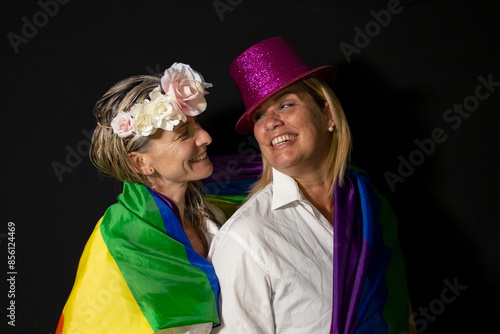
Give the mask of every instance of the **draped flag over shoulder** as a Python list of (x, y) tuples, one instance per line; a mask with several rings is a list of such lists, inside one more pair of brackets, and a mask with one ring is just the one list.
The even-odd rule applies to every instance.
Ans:
[(397, 221), (386, 199), (374, 189), (367, 174), (357, 169), (348, 172), (343, 187), (335, 187), (334, 248), (334, 279), (332, 325), (331, 333), (339, 334), (362, 333), (409, 333), (409, 302), (404, 261), (398, 238)]
[(214, 167), (214, 171), (211, 176), (203, 181), (207, 192), (205, 198), (211, 203), (217, 206), (223, 210), (228, 219), (246, 198), (251, 188), (252, 184), (258, 180), (262, 172), (262, 160), (260, 154), (235, 154), (233, 155), (223, 155), (211, 156), (210, 159)]
[[(334, 272), (331, 334), (360, 334), (364, 333), (391, 334), (409, 333), (409, 302), (404, 261), (398, 238), (397, 221), (386, 199), (377, 192), (371, 183), (368, 174), (360, 169), (352, 168), (347, 173), (343, 187), (335, 186), (334, 257)], [(225, 210), (228, 217), (234, 212), (245, 198), (252, 184), (257, 181), (262, 171), (261, 155), (252, 155), (231, 155), (211, 157), (214, 167), (212, 177), (203, 181), (208, 191), (207, 199)]]
[(81, 258), (74, 287), (64, 308), (56, 333), (119, 333), (124, 334), (153, 333), (161, 329), (204, 323), (219, 323), (218, 308), (219, 285), (213, 268), (205, 258), (194, 251), (170, 203), (143, 185), (125, 182), (123, 192), (118, 198), (118, 203), (110, 207), (98, 223), (88, 242)]
[[(193, 250), (175, 214), (159, 196), (142, 185), (125, 183), (123, 192), (114, 206), (110, 207), (96, 227), (83, 252), (73, 290), (64, 309), (56, 333), (153, 333), (160, 329), (207, 322), (219, 323), (217, 302), (220, 289), (211, 265)], [(386, 333), (391, 334), (408, 333), (409, 305), (404, 261), (398, 239), (397, 221), (386, 199), (374, 189), (366, 172), (353, 168), (347, 173), (344, 186), (335, 188), (334, 246), (334, 271), (331, 333), (340, 334)], [(206, 199), (223, 210), (228, 218), (245, 199), (252, 184), (259, 179), (262, 168), (260, 154), (214, 156), (210, 158), (214, 166), (214, 174), (203, 182), (207, 192)]]

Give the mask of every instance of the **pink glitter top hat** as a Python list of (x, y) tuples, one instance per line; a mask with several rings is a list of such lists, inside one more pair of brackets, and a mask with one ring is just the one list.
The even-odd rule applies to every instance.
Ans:
[(274, 94), (283, 88), (300, 80), (312, 77), (320, 78), (328, 82), (333, 82), (337, 74), (337, 69), (332, 66), (324, 66), (312, 69), (305, 61), (295, 50), (289, 42), (281, 37), (274, 37), (263, 41), (254, 45), (245, 51), (233, 61), (229, 70), (230, 74), (238, 89), (247, 110), (244, 113), (239, 119), (236, 125), (236, 131), (240, 134), (247, 134), (253, 132), (253, 124), (251, 119), (255, 110)]

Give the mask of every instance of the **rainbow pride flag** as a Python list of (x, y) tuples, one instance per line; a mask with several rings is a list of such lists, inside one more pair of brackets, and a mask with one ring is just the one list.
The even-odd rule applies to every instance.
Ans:
[(260, 154), (230, 154), (228, 155), (221, 155), (211, 156), (210, 159), (214, 167), (214, 171), (211, 176), (203, 181), (206, 191), (205, 197), (207, 201), (219, 207), (225, 214), (228, 219), (231, 216), (246, 198), (252, 184), (256, 182), (262, 173), (262, 159)]
[(409, 302), (404, 261), (398, 238), (397, 221), (386, 199), (374, 189), (367, 174), (360, 170), (350, 170), (347, 175), (344, 186), (335, 188), (334, 247), (334, 279), (332, 323), (331, 333), (338, 334), (357, 333), (409, 333)]
[[(335, 186), (334, 249), (334, 271), (331, 333), (337, 334), (388, 333), (393, 334), (416, 333), (414, 326), (409, 327), (410, 306), (406, 280), (405, 265), (398, 237), (397, 220), (387, 200), (375, 190), (367, 173), (360, 169), (350, 168), (342, 187)], [(211, 157), (214, 167), (214, 172), (211, 178), (203, 180), (208, 192), (207, 199), (216, 205), (223, 207), (228, 217), (236, 210), (244, 199), (252, 183), (257, 180), (262, 170), (261, 155), (252, 155), (231, 155)]]
[(123, 192), (118, 197), (118, 203), (111, 206), (97, 224), (87, 244), (81, 258), (74, 286), (60, 318), (56, 333), (101, 333), (125, 334), (152, 333), (164, 329), (202, 323), (219, 323), (218, 308), (219, 285), (213, 268), (205, 258), (194, 251), (179, 221), (175, 206), (166, 199), (142, 185), (125, 182)]

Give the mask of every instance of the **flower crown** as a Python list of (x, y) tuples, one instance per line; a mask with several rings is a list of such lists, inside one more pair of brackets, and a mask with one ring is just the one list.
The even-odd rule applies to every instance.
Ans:
[(110, 123), (114, 133), (121, 137), (127, 137), (132, 135), (139, 136), (149, 136), (153, 134), (160, 128), (171, 132), (175, 126), (182, 122), (186, 122), (186, 116), (195, 116), (203, 112), (206, 108), (206, 101), (204, 95), (208, 94), (206, 88), (212, 87), (212, 83), (206, 83), (200, 73), (196, 72), (188, 65), (180, 63), (174, 63), (171, 67), (167, 69), (161, 79), (161, 84), (157, 87), (149, 94), (149, 98), (139, 103), (134, 104), (128, 111), (120, 111)]

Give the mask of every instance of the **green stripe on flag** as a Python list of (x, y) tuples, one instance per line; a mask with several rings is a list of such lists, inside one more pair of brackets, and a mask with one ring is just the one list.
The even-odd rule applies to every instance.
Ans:
[(397, 224), (397, 220), (386, 198), (375, 189), (375, 193), (379, 198), (381, 202), (381, 207), (379, 220), (382, 224), (384, 244), (391, 249), (392, 255), (387, 267), (385, 275), (386, 284), (388, 289), (388, 299), (390, 302), (386, 303), (383, 310), (383, 315), (389, 327), (389, 333), (393, 333), (408, 332), (409, 328), (409, 300), (405, 270), (405, 265), (403, 256), (399, 241)]
[(215, 304), (215, 297), (205, 274), (198, 268), (191, 265), (188, 259), (185, 246), (167, 235), (161, 215), (153, 198), (145, 186), (124, 182), (124, 192), (118, 197), (118, 203), (112, 206), (106, 211), (101, 226), (101, 233), (104, 241), (120, 270), (135, 299), (152, 328), (156, 331), (160, 329), (182, 326), (198, 323), (218, 322), (218, 316)]

